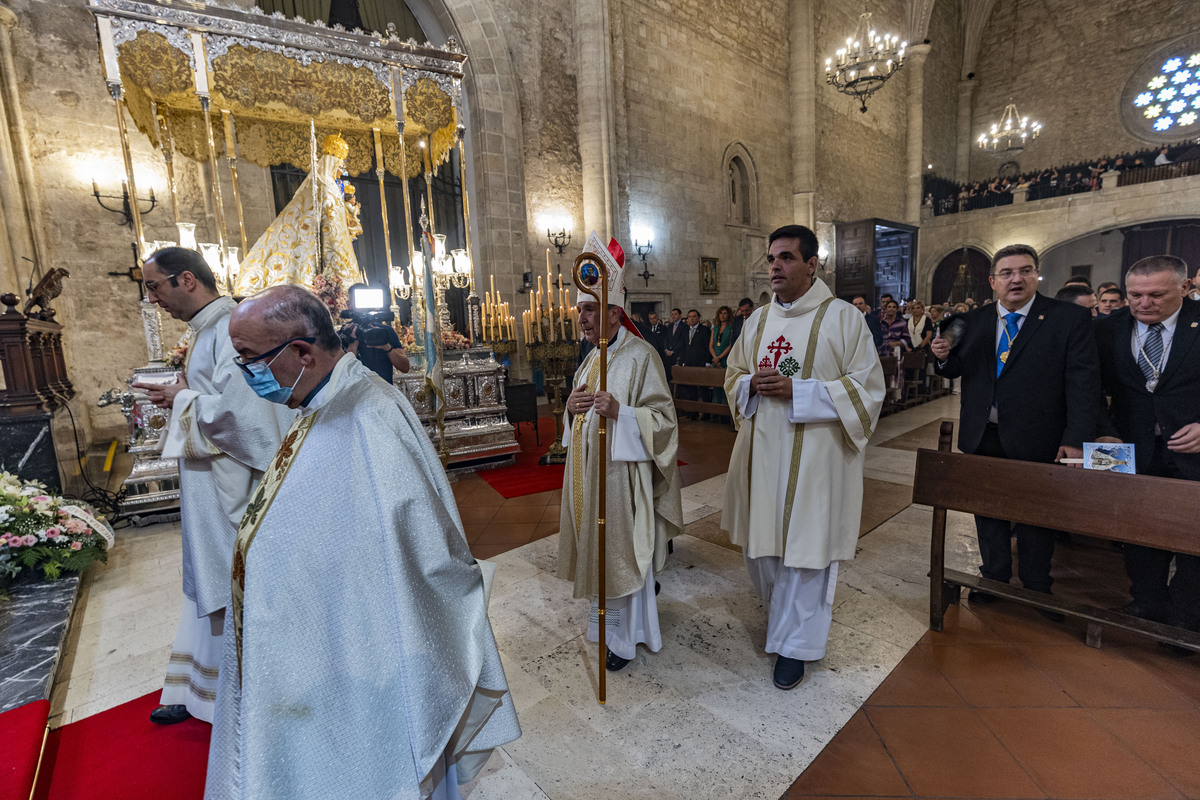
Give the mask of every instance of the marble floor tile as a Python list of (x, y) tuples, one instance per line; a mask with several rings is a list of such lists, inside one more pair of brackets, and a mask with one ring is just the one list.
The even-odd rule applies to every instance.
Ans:
[(464, 800), (549, 800), (548, 796), (531, 779), (508, 755), (503, 748), (497, 748), (479, 774), (473, 781), (458, 788)]

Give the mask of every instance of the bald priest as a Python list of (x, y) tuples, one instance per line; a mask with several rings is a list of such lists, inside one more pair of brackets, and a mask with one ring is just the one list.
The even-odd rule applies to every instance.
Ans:
[(231, 624), (226, 624), (205, 800), (326, 800), (330, 798), (459, 798), (457, 787), (477, 775), (493, 748), (517, 738), (520, 731), (486, 611), (482, 570), (470, 554), (445, 472), (419, 420), (404, 397), (341, 348), (325, 303), (303, 288), (283, 284), (244, 300), (231, 315), (229, 333), (247, 383), (261, 396), (299, 411), (242, 517), (233, 554)]

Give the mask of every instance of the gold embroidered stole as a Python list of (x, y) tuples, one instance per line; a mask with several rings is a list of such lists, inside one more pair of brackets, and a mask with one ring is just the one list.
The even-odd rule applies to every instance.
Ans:
[[(572, 461), (572, 501), (575, 523), (575, 534), (577, 541), (582, 523), (583, 501), (583, 432), (587, 413), (575, 415), (572, 421), (571, 457)], [(597, 389), (600, 365), (599, 348), (596, 348), (587, 375), (586, 384), (594, 393)], [(610, 365), (616, 348), (608, 349), (608, 361)]]
[(290, 426), (271, 464), (263, 476), (245, 511), (237, 532), (232, 565), (232, 612), (237, 653), (239, 682), (241, 678), (243, 634), (243, 608), (245, 584), (245, 570), (247, 555), (258, 529), (315, 421), (318, 411), (311, 414), (298, 416)]
[[(783, 541), (785, 550), (797, 483), (805, 427), (805, 423), (795, 423), (795, 431), (790, 462), (789, 476), (784, 504), (784, 514), (782, 527)], [(829, 297), (818, 306), (812, 326), (800, 375), (800, 379), (810, 379), (814, 367), (819, 330), (828, 307), (834, 298)], [(758, 353), (766, 323), (766, 319), (772, 308), (770, 304), (762, 313), (757, 330), (752, 355), (753, 364), (757, 365)], [(751, 497), (750, 493), (753, 468), (753, 446), (757, 413), (750, 418), (751, 428), (747, 482), (747, 497)]]

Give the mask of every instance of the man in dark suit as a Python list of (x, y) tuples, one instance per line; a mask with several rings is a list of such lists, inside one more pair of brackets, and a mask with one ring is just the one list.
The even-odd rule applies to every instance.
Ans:
[[(956, 345), (940, 335), (930, 343), (938, 374), (947, 378), (961, 377), (961, 408), (958, 446), (964, 453), (1039, 462), (1082, 456), (1082, 443), (1094, 435), (1099, 410), (1100, 375), (1092, 321), (1089, 310), (1037, 294), (1039, 263), (1036, 251), (1028, 245), (1010, 245), (994, 254), (989, 281), (999, 300), (958, 317), (967, 323)], [(1026, 589), (1050, 593), (1054, 533), (1043, 528), (976, 516), (982, 577), (1007, 583), (1012, 575), (1011, 536), (1017, 536), (1019, 576)], [(973, 590), (968, 599), (981, 605), (993, 601), (995, 597)], [(1043, 612), (1052, 618), (1061, 619), (1055, 612)]]
[(687, 325), (682, 318), (682, 311), (678, 308), (673, 308), (670, 313), (671, 319), (664, 338), (664, 353), (667, 363), (673, 365), (682, 364), (683, 353), (687, 342)]
[(877, 351), (882, 345), (883, 339), (881, 327), (881, 320), (877, 315), (873, 315), (871, 307), (862, 295), (853, 297), (852, 302), (863, 314), (868, 328), (872, 335), (873, 341)]
[[(702, 323), (698, 310), (690, 309), (687, 315), (685, 328), (682, 338), (683, 344), (680, 363), (684, 366), (705, 366), (710, 360), (709, 346), (711, 334), (710, 328)], [(680, 387), (680, 398), (691, 400), (700, 399), (706, 401), (711, 400), (711, 391), (693, 386)], [(696, 413), (690, 413), (688, 417), (695, 418)]]
[[(1100, 440), (1133, 442), (1138, 473), (1200, 482), (1200, 302), (1187, 298), (1188, 275), (1186, 262), (1174, 256), (1152, 256), (1136, 262), (1126, 274), (1127, 308), (1119, 309), (1096, 325), (1104, 392), (1111, 398), (1110, 418), (1101, 420), (1110, 436)], [(1120, 610), (1138, 617), (1200, 630), (1200, 557), (1129, 544), (1123, 548), (1133, 601)], [(1175, 576), (1167, 585), (1170, 564), (1173, 554), (1176, 562)]]
[(739, 302), (737, 311), (732, 322), (732, 328), (731, 345), (737, 341), (741, 334), (745, 322), (753, 312), (754, 308), (753, 300), (749, 297), (744, 297)]

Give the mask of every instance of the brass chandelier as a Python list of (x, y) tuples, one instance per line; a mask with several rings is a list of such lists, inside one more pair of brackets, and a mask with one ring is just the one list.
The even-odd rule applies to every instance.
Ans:
[(867, 111), (866, 100), (884, 84), (903, 64), (907, 42), (892, 34), (879, 35), (872, 25), (870, 12), (864, 12), (860, 17), (854, 34), (846, 39), (846, 46), (836, 51), (836, 65), (833, 58), (827, 58), (825, 70), (827, 82), (839, 91), (858, 99), (863, 113)]

